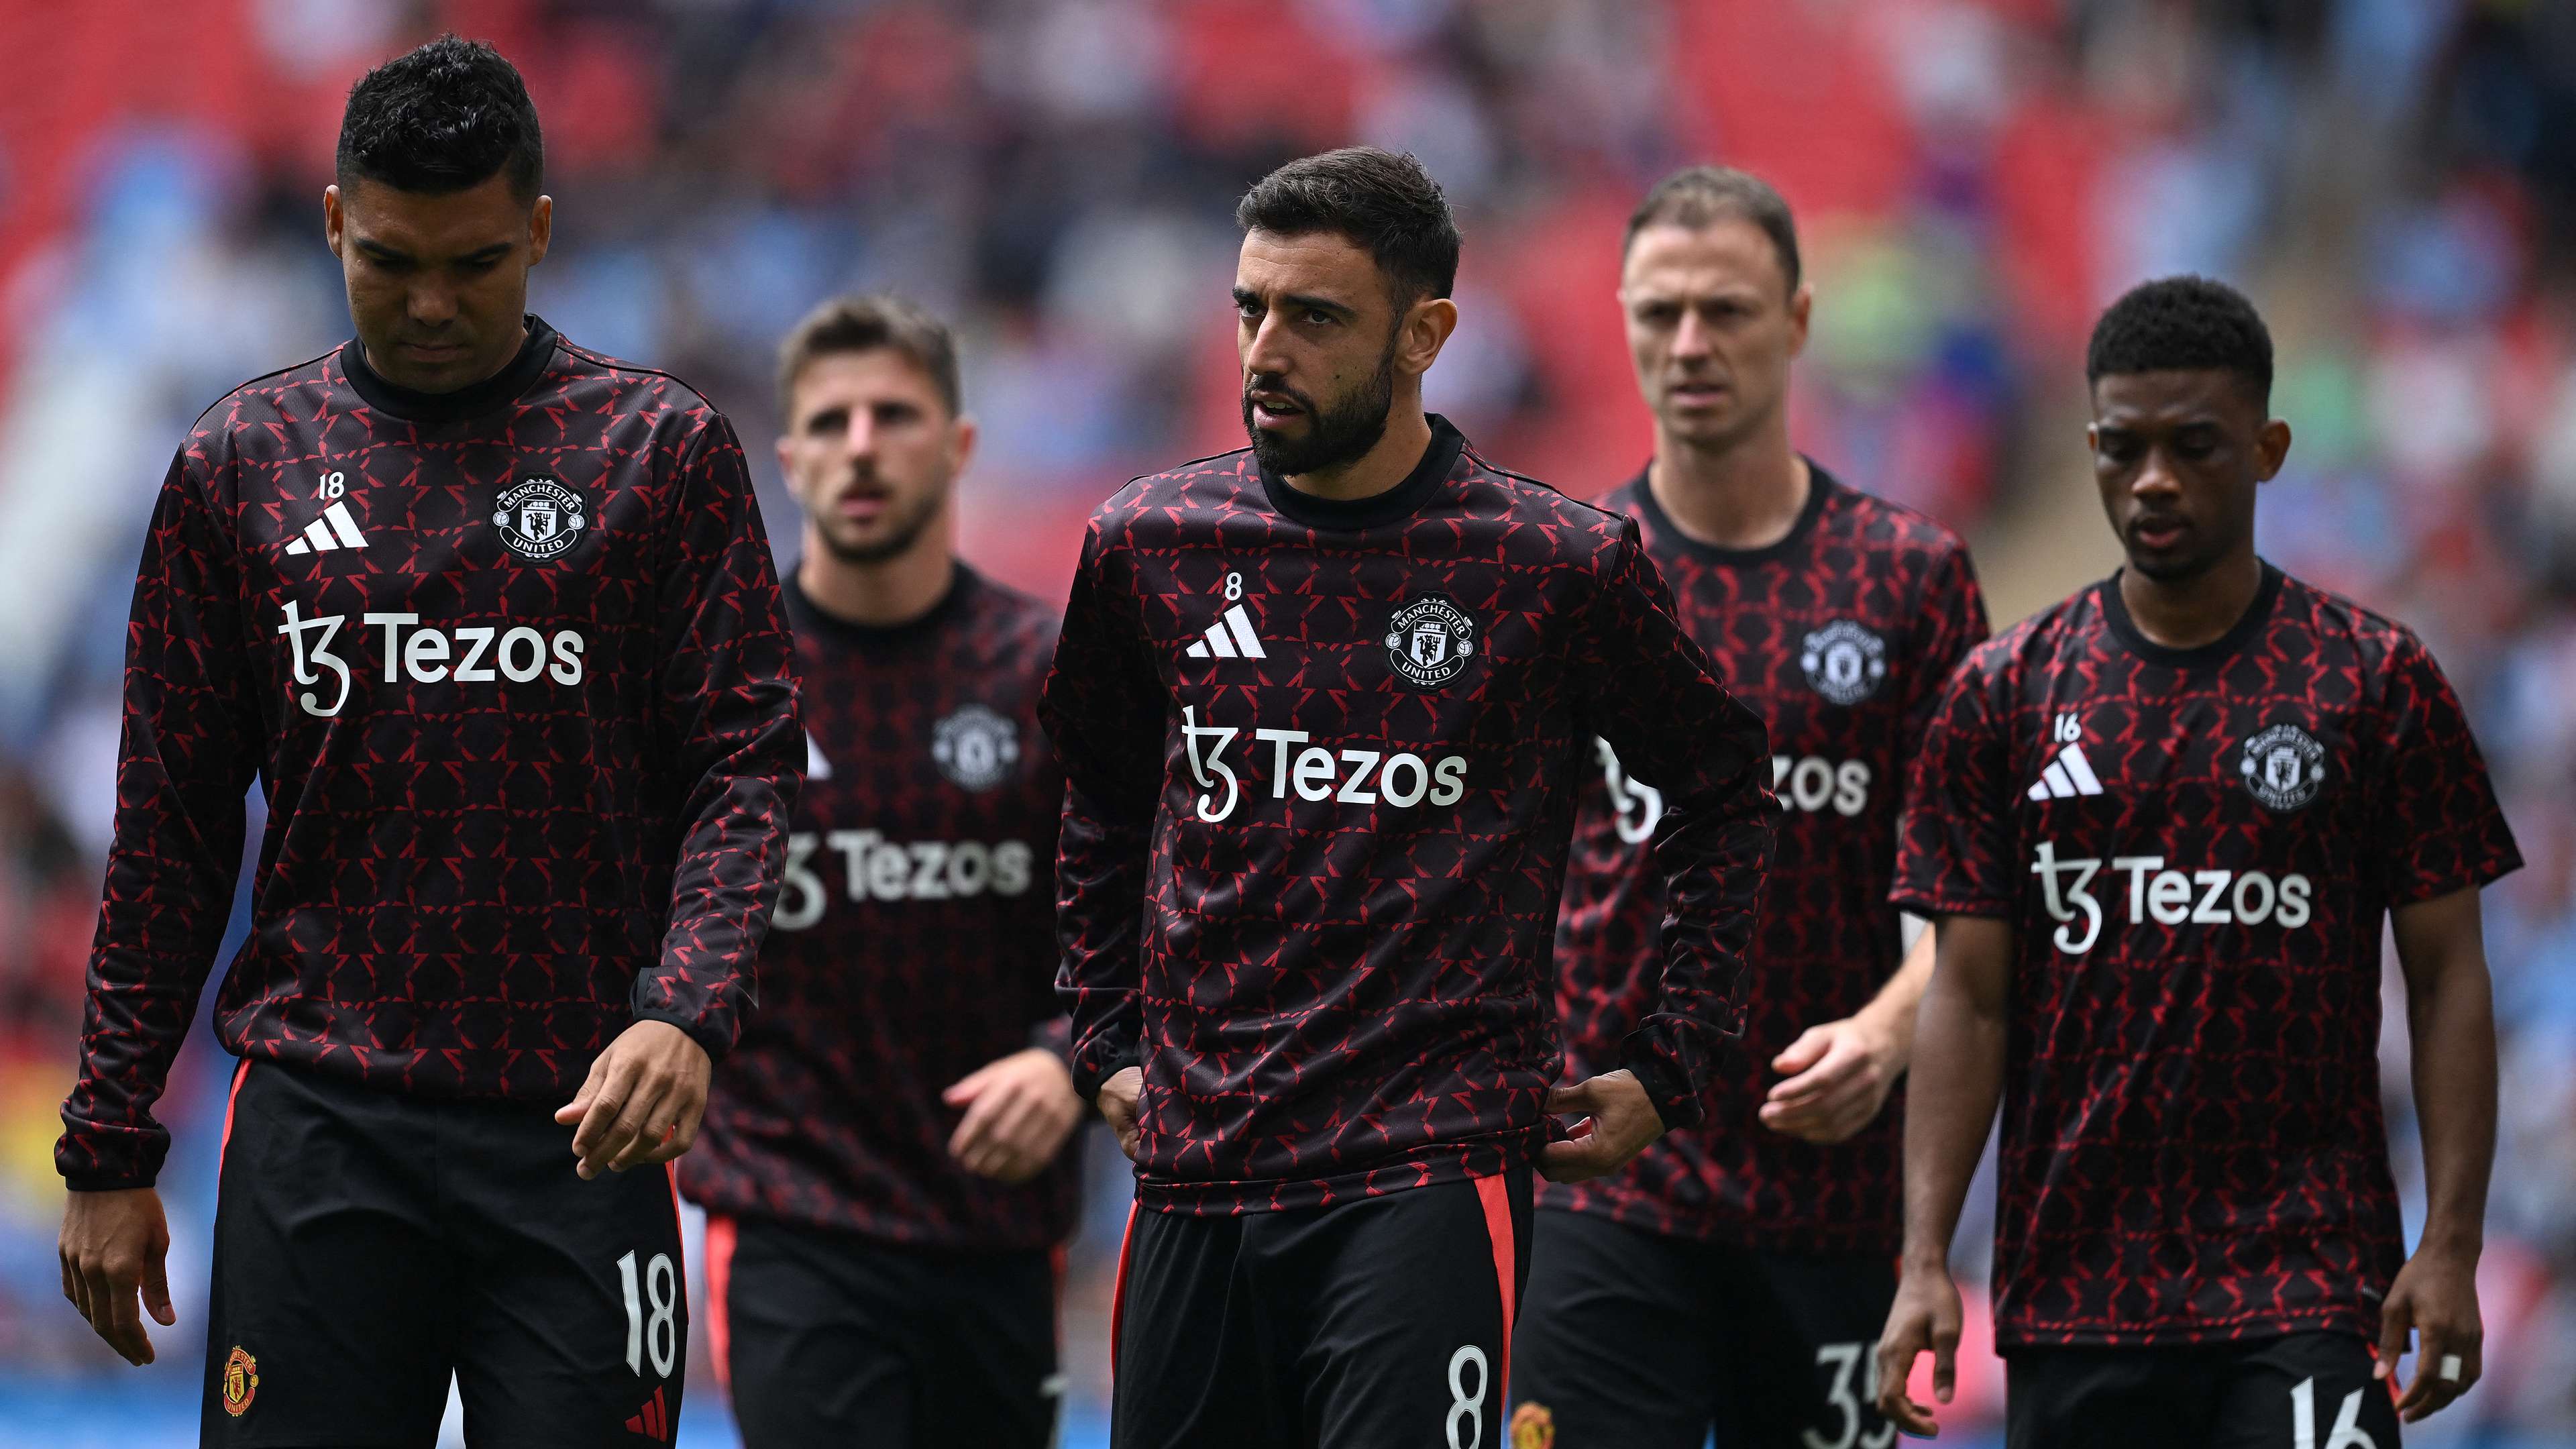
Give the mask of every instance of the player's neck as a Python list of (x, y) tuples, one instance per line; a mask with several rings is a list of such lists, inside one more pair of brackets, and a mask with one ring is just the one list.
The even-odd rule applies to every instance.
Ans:
[(2261, 559), (2248, 547), (2201, 574), (2188, 579), (2158, 581), (2133, 568), (2124, 568), (2118, 577), (2121, 599), (2139, 633), (2152, 643), (2170, 649), (2194, 649), (2222, 639), (2242, 619), (2261, 593), (2264, 575)]
[(1396, 487), (1409, 477), (1428, 451), (1433, 433), (1417, 398), (1400, 398), (1390, 410), (1386, 428), (1376, 444), (1366, 454), (1347, 464), (1288, 477), (1286, 481), (1295, 490), (1315, 497), (1347, 502), (1373, 497)]
[(821, 612), (845, 623), (876, 629), (896, 628), (924, 617), (945, 597), (955, 579), (956, 561), (948, 542), (928, 530), (914, 547), (892, 558), (864, 565), (841, 560), (810, 535), (796, 577), (808, 601)]
[(1780, 542), (1794, 529), (1814, 486), (1811, 467), (1788, 444), (1784, 429), (1769, 429), (1733, 449), (1708, 450), (1659, 436), (1657, 453), (1648, 470), (1648, 486), (1668, 517), (1684, 535), (1696, 542), (1727, 549), (1761, 549)]

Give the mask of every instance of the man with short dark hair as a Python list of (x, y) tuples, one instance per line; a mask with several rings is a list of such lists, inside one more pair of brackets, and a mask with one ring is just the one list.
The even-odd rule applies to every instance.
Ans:
[[(1077, 1091), (1096, 1100), (1138, 1168), (1138, 1196), (1116, 1299), (1113, 1440), (1119, 1447), (1498, 1444), (1534, 1169), (1567, 1179), (1612, 1171), (1668, 1126), (1687, 1125), (1727, 1030), (1772, 828), (1761, 723), (1729, 697), (1681, 626), (1633, 525), (1489, 464), (1421, 403), (1421, 380), (1453, 330), (1457, 234), (1439, 189), (1411, 158), (1358, 148), (1291, 162), (1246, 194), (1235, 288), (1243, 411), (1252, 447), (1133, 482), (1094, 514), (1041, 711), (1068, 773), (1058, 887)], [(1673, 901), (1659, 1000), (1601, 1075), (1559, 1089), (1548, 954), (1574, 804), (1595, 735), (1609, 739), (1671, 806), (1657, 854)]]
[(973, 455), (975, 423), (960, 411), (955, 347), (945, 324), (900, 298), (850, 296), (818, 307), (782, 346), (780, 468), (805, 514), (802, 558), (784, 590), (797, 642), (809, 763), (763, 968), (763, 1007), (717, 1075), (701, 1143), (681, 1165), (683, 1191), (706, 1206), (711, 1342), (748, 1449), (828, 1443), (1045, 1449), (1058, 1409), (1055, 1252), (1073, 1226), (1077, 1180), (1065, 1143), (1083, 1112), (1062, 1059), (1050, 873), (1063, 788), (1033, 714), (1057, 632), (1053, 611), (978, 574), (956, 557), (955, 481)]
[[(2459, 703), (2424, 645), (2402, 625), (2279, 573), (2254, 552), (2255, 497), (2289, 452), (2290, 425), (2268, 416), (2272, 342), (2250, 302), (2222, 284), (2186, 276), (2138, 286), (2100, 318), (2088, 356), (2095, 479), (2128, 566), (1971, 653), (1945, 694), (1922, 748), (1902, 829), (1896, 903), (1936, 919), (1938, 965), (1921, 1007), (1908, 1109), (1903, 1277), (1877, 1353), (1879, 1407), (1911, 1433), (1932, 1433), (1932, 1412), (1906, 1392), (1917, 1356), (1932, 1351), (1934, 1398), (1949, 1400), (1962, 1310), (1946, 1257), (1970, 1175), (2001, 1099), (1994, 1312), (2012, 1446), (2395, 1448), (2400, 1428), (2464, 1394), (2480, 1373), (2475, 1272), (2495, 1130), (2496, 1052), (2477, 891), (2521, 863)], [(2403, 970), (2428, 1200), (2419, 1248), (2406, 1257), (2376, 1073), (2384, 922)], [(2419, 1336), (2411, 1381), (2391, 1400), (2410, 1333)]]
[(213, 1015), (219, 1039), (241, 1059), (226, 1107), (202, 1430), (207, 1444), (429, 1443), (456, 1381), (470, 1442), (556, 1446), (670, 1441), (682, 1398), (687, 1322), (672, 1160), (694, 1141), (712, 1062), (734, 1043), (786, 853), (785, 819), (798, 783), (796, 694), (772, 561), (733, 430), (705, 399), (669, 375), (584, 351), (524, 311), (527, 277), (551, 238), (539, 126), (517, 71), (493, 49), (447, 36), (371, 71), (350, 91), (324, 229), (342, 264), (357, 336), (328, 354), (243, 384), (200, 418), (163, 484), (139, 571), (129, 641), (117, 814), (80, 1051), (56, 1161), (71, 1189), (61, 1240), (64, 1290), (106, 1340), (138, 1365), (154, 1358), (135, 1300), (169, 1325), (163, 1217), (153, 1185), (169, 1140), (152, 1115), (226, 921), (253, 776), (270, 802), (248, 941), (232, 962)]
[[(1704, 1091), (1702, 1124), (1665, 1134), (1617, 1175), (1542, 1189), (1527, 1311), (1520, 1322), (1514, 1423), (1532, 1437), (1645, 1449), (1700, 1449), (1714, 1425), (1719, 1449), (1850, 1449), (1890, 1437), (1870, 1403), (1868, 1354), (1893, 1296), (1901, 1226), (1897, 1116), (1884, 1108), (1908, 1061), (1915, 1009), (1932, 963), (1928, 934), (1906, 952), (1889, 892), (1904, 769), (1953, 666), (1988, 630), (1964, 544), (1940, 524), (1847, 485), (1791, 447), (1786, 395), (1812, 307), (1789, 205), (1763, 180), (1740, 171), (1701, 165), (1665, 178), (1638, 205), (1625, 235), (1619, 295), (1639, 384), (1656, 421), (1652, 461), (1604, 504), (1635, 518), (1692, 634), (1770, 729), (1770, 781), (1783, 813), (1747, 974), (1745, 1039)], [(1610, 1059), (1653, 994), (1665, 902), (1650, 851), (1663, 803), (1605, 744), (1578, 818), (1555, 954), (1571, 1075)]]

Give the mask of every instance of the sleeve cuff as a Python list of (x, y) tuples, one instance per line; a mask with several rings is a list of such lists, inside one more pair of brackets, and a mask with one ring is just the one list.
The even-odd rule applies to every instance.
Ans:
[(157, 1184), (157, 1175), (146, 1173), (124, 1174), (85, 1173), (77, 1175), (67, 1175), (64, 1180), (68, 1190), (75, 1192), (100, 1192), (154, 1188)]
[(1633, 1037), (1623, 1051), (1621, 1065), (1631, 1072), (1643, 1086), (1667, 1131), (1699, 1125), (1704, 1113), (1696, 1086), (1646, 1040)]
[(1141, 1065), (1141, 1051), (1135, 1044), (1111, 1051), (1096, 1050), (1078, 1055), (1072, 1066), (1074, 1090), (1079, 1098), (1087, 1104), (1095, 1102), (1103, 1085), (1109, 1077), (1124, 1069)]
[(1028, 1048), (1046, 1051), (1053, 1055), (1072, 1072), (1073, 1065), (1069, 1018), (1058, 1016), (1033, 1024), (1028, 1035)]

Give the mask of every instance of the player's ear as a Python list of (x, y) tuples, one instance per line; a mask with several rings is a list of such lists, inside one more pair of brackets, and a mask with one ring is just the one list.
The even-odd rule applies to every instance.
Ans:
[(1457, 326), (1458, 311), (1454, 302), (1447, 298), (1425, 298), (1414, 303), (1407, 311), (1398, 336), (1397, 363), (1401, 369), (1416, 376), (1426, 373), (1435, 361)]
[(1788, 307), (1792, 330), (1791, 357), (1801, 355), (1809, 335), (1813, 295), (1813, 284), (1802, 281), (1790, 296)]
[(529, 265), (533, 266), (543, 260), (549, 249), (551, 236), (552, 201), (549, 195), (540, 195), (533, 204), (529, 224), (530, 256)]
[[(775, 449), (782, 477), (793, 493), (795, 486), (795, 473), (792, 465), (793, 431), (782, 431), (775, 441)], [(789, 429), (793, 427), (793, 417), (788, 420)]]
[(341, 255), (345, 229), (345, 224), (340, 187), (336, 184), (327, 185), (323, 196), (326, 243), (335, 257)]
[(979, 430), (973, 415), (961, 415), (950, 421), (948, 432), (948, 449), (951, 478), (963, 473), (971, 462), (979, 437)]
[(2285, 419), (2272, 418), (2265, 421), (2257, 435), (2257, 480), (2268, 482), (2276, 476), (2284, 464), (2292, 443), (2292, 429)]

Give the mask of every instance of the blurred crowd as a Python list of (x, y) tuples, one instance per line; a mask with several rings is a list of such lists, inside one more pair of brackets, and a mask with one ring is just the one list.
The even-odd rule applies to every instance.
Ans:
[[(1466, 236), (1459, 334), (1429, 381), (1430, 399), (1494, 457), (1585, 496), (1633, 475), (1649, 446), (1611, 295), (1624, 214), (1658, 174), (1706, 158), (1762, 171), (1799, 207), (1818, 306), (1794, 402), (1799, 443), (1852, 481), (1933, 512), (1976, 539), (2001, 624), (2109, 568), (2081, 451), (2081, 341), (2096, 309), (2135, 279), (2189, 269), (2237, 280), (2272, 319), (2294, 454), (2263, 506), (2262, 547), (2279, 564), (2408, 622), (2426, 636), (2467, 699), (2531, 866), (2487, 895), (2503, 1041), (2505, 1122), (2486, 1269), (2488, 1384), (2421, 1437), (2576, 1433), (2576, 6), (2529, 0), (1449, 0), (167, 0), (150, 8), (0, 2), (0, 53), (19, 58), (0, 108), (0, 1021), (0, 1384), (106, 1372), (109, 1358), (57, 1296), (52, 1115), (68, 1082), (108, 824), (126, 603), (151, 497), (189, 420), (239, 380), (332, 347), (349, 328), (319, 209), (344, 90), (364, 67), (443, 28), (494, 41), (524, 69), (544, 121), (558, 229), (532, 305), (574, 339), (677, 371), (727, 409), (747, 439), (783, 552), (795, 518), (768, 462), (774, 342), (813, 301), (845, 287), (899, 287), (956, 319), (984, 447), (967, 487), (969, 553), (1003, 578), (1060, 591), (1085, 512), (1129, 475), (1240, 442), (1229, 324), (1233, 197), (1282, 159), (1354, 140), (1414, 151), (1447, 188)], [(175, 1281), (202, 1274), (223, 1056), (207, 1038), (184, 1055), (169, 1100)], [(2414, 1156), (2399, 1029), (2386, 1084), (2402, 1163)], [(1123, 1176), (1094, 1173), (1094, 1237), (1115, 1231)], [(1962, 1272), (1982, 1275), (1982, 1217), (1962, 1229)], [(1969, 1411), (1992, 1414), (1997, 1388), (1976, 1374)], [(1072, 1367), (1098, 1378), (1077, 1326)]]

